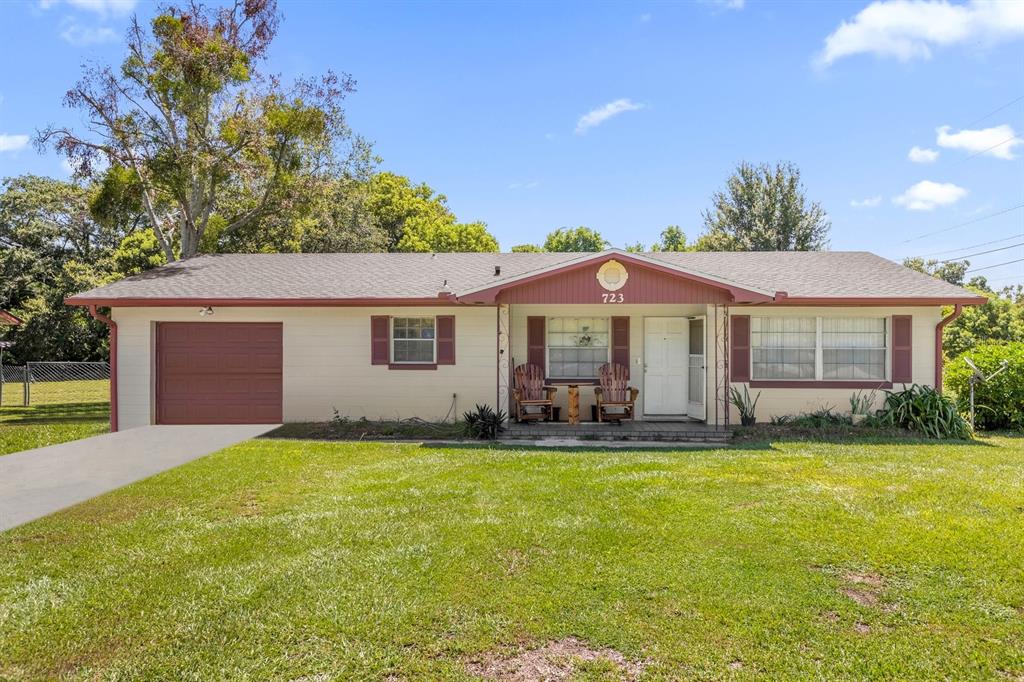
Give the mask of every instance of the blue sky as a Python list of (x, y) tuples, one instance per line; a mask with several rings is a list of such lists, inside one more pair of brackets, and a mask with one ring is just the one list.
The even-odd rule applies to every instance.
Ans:
[[(677, 3), (322, 3), (280, 1), (284, 18), (267, 67), (289, 77), (335, 69), (353, 74), (359, 85), (347, 108), (352, 128), (373, 141), (384, 167), (444, 191), (460, 220), (485, 220), (504, 247), (540, 240), (556, 226), (585, 224), (598, 229), (614, 244), (654, 241), (664, 225), (679, 224), (692, 238), (701, 232), (701, 213), (737, 162), (791, 160), (801, 167), (809, 196), (825, 206), (833, 222), (831, 248), (871, 250), (893, 259), (937, 252), (950, 257), (1024, 242), (1024, 207), (1024, 179), (1024, 3), (990, 2), (947, 3), (939, 0), (807, 3), (746, 1)], [(49, 122), (81, 125), (76, 114), (61, 107), (61, 98), (87, 60), (118, 64), (122, 56), (121, 37), (132, 12), (149, 17), (154, 6), (129, 0), (39, 0), (0, 7), (0, 177), (26, 172), (67, 175), (56, 155), (39, 155), (21, 140)], [(982, 271), (996, 284), (1024, 281), (1023, 262)], [(978, 268), (1024, 257), (1024, 246), (972, 258)], [(970, 246), (1021, 235), (987, 246)]]

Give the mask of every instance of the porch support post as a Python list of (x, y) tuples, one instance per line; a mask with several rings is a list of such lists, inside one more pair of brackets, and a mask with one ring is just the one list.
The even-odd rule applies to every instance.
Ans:
[(509, 401), (510, 395), (510, 371), (509, 364), (511, 360), (510, 337), (510, 306), (506, 304), (500, 304), (497, 309), (497, 397), (496, 402), (498, 411), (504, 411), (508, 416), (510, 405)]
[(714, 387), (715, 421), (716, 427), (728, 428), (730, 419), (729, 388), (730, 384), (729, 375), (729, 309), (728, 305), (715, 304), (713, 325), (714, 331)]

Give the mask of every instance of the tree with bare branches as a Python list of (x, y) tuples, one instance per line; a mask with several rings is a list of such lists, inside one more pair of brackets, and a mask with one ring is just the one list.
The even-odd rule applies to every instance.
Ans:
[(167, 261), (192, 257), (201, 252), (218, 250), (216, 242), (273, 215), (293, 213), (327, 180), (367, 172), (371, 160), (368, 144), (350, 131), (341, 105), (355, 85), (350, 77), (329, 72), (321, 78), (299, 80), (285, 88), (277, 76), (262, 74), (258, 68), (275, 36), (280, 18), (274, 0), (237, 0), (230, 7), (211, 9), (197, 3), (161, 7), (147, 30), (134, 18), (127, 33), (128, 54), (118, 71), (108, 66), (87, 67), (82, 78), (65, 96), (65, 105), (84, 113), (85, 131), (51, 126), (39, 132), (35, 141), (40, 148), (52, 146), (67, 157), (79, 177), (91, 177), (113, 172), (132, 175), (135, 192)]

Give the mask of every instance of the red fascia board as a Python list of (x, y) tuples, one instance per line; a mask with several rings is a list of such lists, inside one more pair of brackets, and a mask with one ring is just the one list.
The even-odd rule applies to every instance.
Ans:
[(384, 306), (447, 306), (458, 305), (452, 298), (349, 298), (343, 299), (321, 298), (146, 298), (139, 297), (109, 298), (84, 298), (73, 296), (64, 300), (66, 305), (113, 307), (176, 307), (199, 306), (242, 307), (342, 307), (346, 306), (361, 307)]
[(960, 305), (983, 305), (989, 301), (985, 296), (966, 296), (964, 297), (786, 297), (766, 304), (776, 306), (927, 306)]
[[(673, 276), (698, 282), (716, 288), (728, 291), (737, 302), (769, 302), (773, 300), (771, 296), (689, 273), (685, 273), (671, 267), (634, 258), (627, 255), (618, 253), (605, 256), (605, 258), (623, 261), (640, 267), (644, 267)], [(581, 261), (518, 279), (514, 279), (474, 293), (458, 297), (460, 301), (470, 303), (494, 303), (500, 293), (504, 290), (578, 269), (591, 266), (599, 259), (595, 258), (588, 258)]]
[(22, 320), (10, 313), (4, 310), (0, 310), (0, 322), (2, 322), (15, 326), (22, 324), (23, 322)]

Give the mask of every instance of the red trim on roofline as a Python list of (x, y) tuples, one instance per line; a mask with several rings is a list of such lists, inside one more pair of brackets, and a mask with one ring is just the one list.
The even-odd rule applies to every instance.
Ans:
[(775, 306), (920, 306), (963, 305), (983, 305), (989, 301), (983, 296), (945, 297), (799, 297), (790, 297), (786, 296), (765, 304)]
[(384, 306), (446, 306), (459, 305), (452, 297), (423, 298), (238, 298), (200, 298), (196, 297), (166, 298), (127, 297), (121, 298), (83, 298), (76, 295), (65, 299), (66, 305), (114, 307), (173, 307), (196, 306), (247, 307), (331, 307), (346, 306), (361, 307)]
[(8, 312), (5, 310), (0, 309), (0, 321), (5, 322), (11, 325), (16, 326), (22, 324), (23, 322), (21, 319)]
[(474, 303), (494, 303), (498, 295), (504, 290), (578, 269), (590, 266), (599, 258), (619, 260), (684, 279), (689, 279), (716, 288), (728, 291), (737, 302), (769, 302), (773, 300), (771, 296), (681, 270), (681, 269), (643, 259), (632, 257), (627, 253), (616, 252), (612, 253), (599, 252), (588, 258), (583, 258), (576, 262), (546, 270), (520, 278), (512, 278), (504, 282), (498, 283), (491, 287), (458, 297), (461, 302)]

